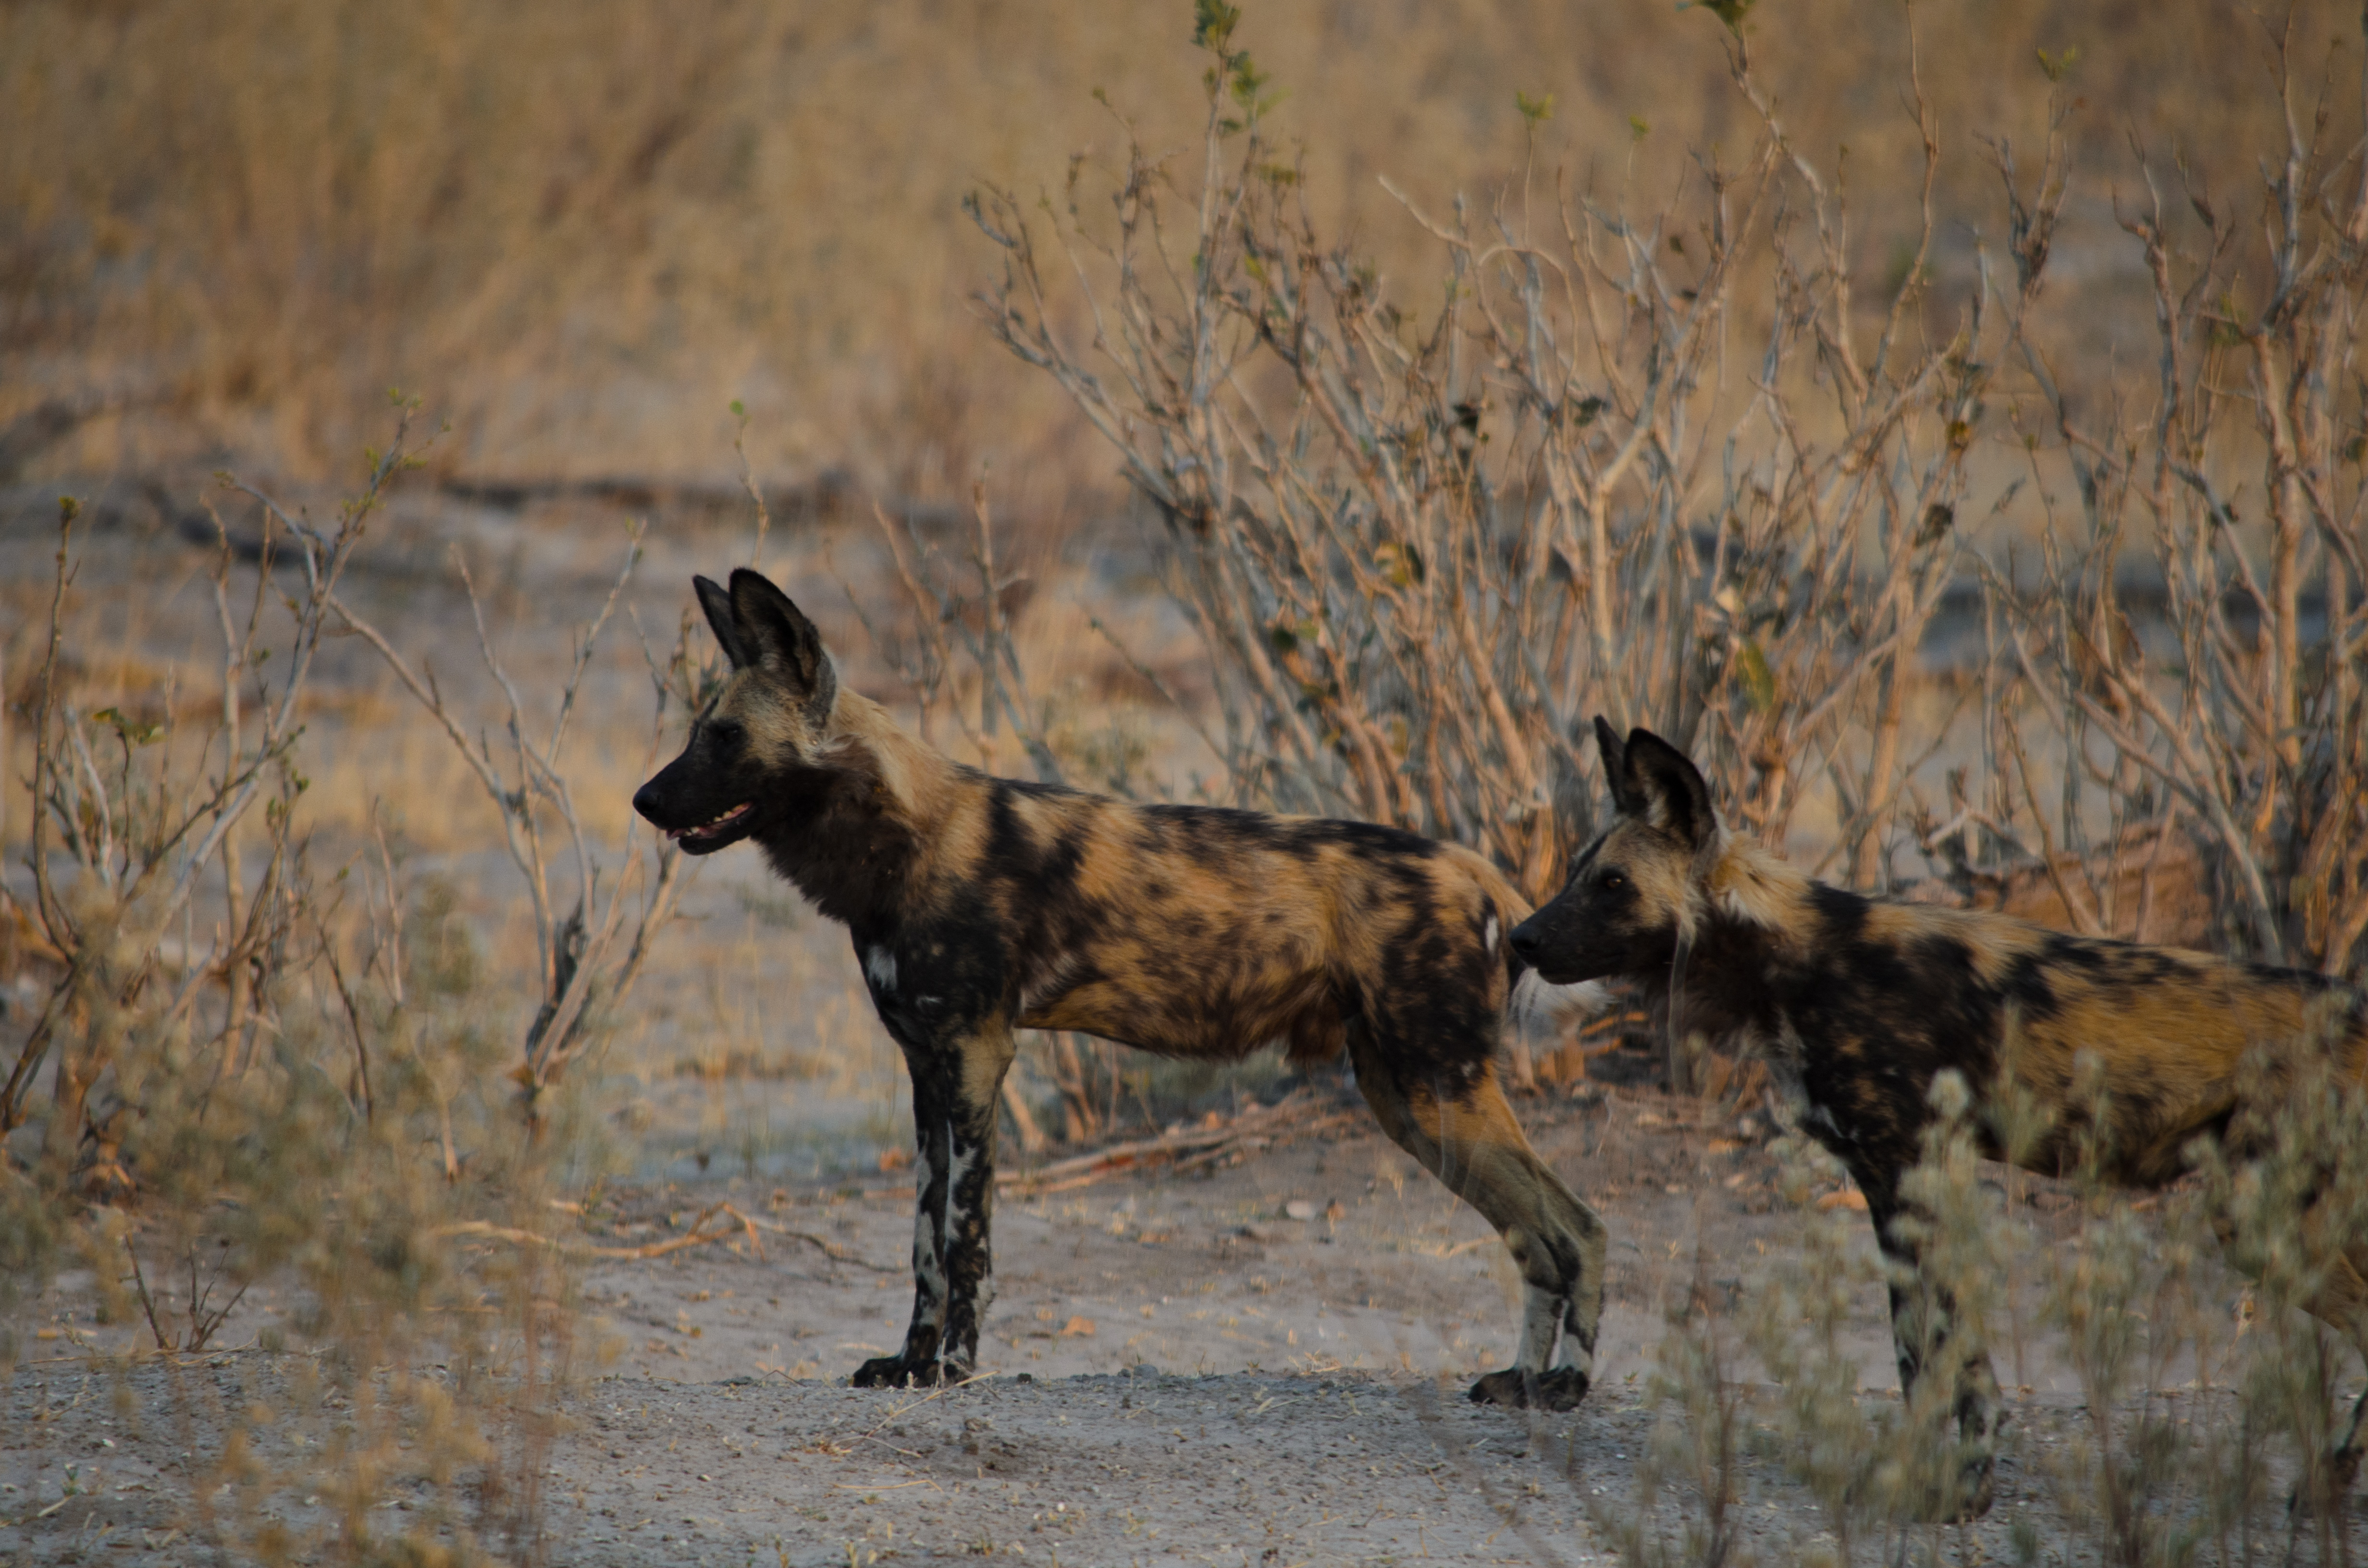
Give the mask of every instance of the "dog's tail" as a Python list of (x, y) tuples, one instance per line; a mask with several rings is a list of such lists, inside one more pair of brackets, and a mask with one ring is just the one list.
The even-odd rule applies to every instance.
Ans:
[(1508, 952), (1508, 957), (1513, 974), (1505, 1014), (1507, 1046), (1523, 1042), (1533, 1050), (1553, 1045), (1565, 1027), (1578, 1020), (1598, 1016), (1609, 1008), (1612, 998), (1611, 988), (1600, 980), (1562, 984), (1548, 983), (1534, 970)]

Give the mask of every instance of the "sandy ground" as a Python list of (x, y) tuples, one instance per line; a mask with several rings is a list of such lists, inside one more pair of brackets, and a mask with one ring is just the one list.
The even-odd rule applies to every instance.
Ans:
[[(1636, 1466), (1657, 1420), (1647, 1392), (1666, 1304), (1702, 1279), (1715, 1295), (1789, 1244), (1800, 1216), (1773, 1197), (1767, 1151), (1649, 1092), (1623, 1091), (1525, 1110), (1542, 1150), (1602, 1207), (1616, 1236), (1596, 1392), (1579, 1412), (1553, 1417), (1470, 1406), (1461, 1393), (1471, 1374), (1506, 1360), (1514, 1329), (1509, 1267), (1482, 1223), (1365, 1126), (1300, 1140), (1203, 1179), (1126, 1172), (1071, 1192), (1005, 1199), (996, 1214), (999, 1286), (975, 1385), (928, 1393), (847, 1389), (851, 1365), (898, 1342), (909, 1304), (907, 1199), (891, 1172), (856, 1184), (662, 1186), (624, 1191), (598, 1213), (598, 1227), (628, 1238), (677, 1228), (703, 1203), (725, 1197), (772, 1223), (762, 1256), (712, 1247), (593, 1267), (582, 1283), (597, 1365), (575, 1382), (544, 1480), (542, 1560), (564, 1564), (857, 1564), (993, 1554), (1054, 1562), (1596, 1562), (1612, 1550), (1605, 1521), (1634, 1513)], [(19, 1369), (0, 1452), (0, 1562), (176, 1563), (193, 1557), (178, 1456), (211, 1440), (173, 1415), (175, 1380), (209, 1386), (230, 1409), (287, 1358), (233, 1352), (108, 1378), (63, 1358)], [(2079, 1429), (2078, 1394), (2043, 1343), (2001, 1349), (2022, 1440), (1986, 1523), (1919, 1533), (1949, 1561), (2016, 1560), (2017, 1523), (2044, 1545), (2064, 1534), (2047, 1478), (2021, 1468)], [(1793, 1561), (1823, 1540), (1814, 1502), (1762, 1452), (1743, 1460), (1737, 1496), (1744, 1540), (1766, 1561)], [(1867, 1290), (1850, 1327), (1869, 1399), (1895, 1386), (1882, 1299)], [(69, 1280), (51, 1304), (70, 1323), (77, 1306)], [(315, 1512), (290, 1499), (281, 1512), (301, 1529)]]

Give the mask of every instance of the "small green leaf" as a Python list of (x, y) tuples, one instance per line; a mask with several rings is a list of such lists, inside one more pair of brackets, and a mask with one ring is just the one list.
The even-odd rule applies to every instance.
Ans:
[(1679, 0), (1677, 9), (1681, 12), (1698, 5), (1713, 13), (1733, 32), (1739, 36), (1743, 21), (1757, 0)]
[(729, 404), (729, 409), (735, 418), (746, 418), (746, 410), (742, 400), (735, 398)]
[(1313, 644), (1318, 636), (1318, 629), (1315, 622), (1305, 620), (1295, 622), (1278, 620), (1269, 626), (1269, 642), (1277, 653), (1290, 653), (1304, 643)]
[(1525, 93), (1516, 90), (1516, 107), (1524, 120), (1532, 125), (1541, 124), (1551, 119), (1555, 103), (1554, 96), (1551, 93), (1533, 98)]
[(1389, 541), (1376, 547), (1375, 558), (1386, 580), (1396, 587), (1406, 588), (1420, 585), (1425, 579), (1425, 568), (1421, 554), (1414, 545)]
[(1777, 692), (1774, 675), (1756, 640), (1746, 640), (1737, 653), (1735, 665), (1748, 701), (1755, 712), (1766, 712), (1774, 707)]
[(1224, 4), (1222, 0), (1195, 0), (1195, 18), (1192, 40), (1195, 46), (1220, 51), (1225, 50), (1242, 14), (1238, 6)]
[(1640, 142), (1650, 134), (1651, 125), (1640, 116), (1632, 113), (1628, 118), (1633, 142)]
[(152, 744), (164, 734), (164, 725), (133, 721), (111, 707), (93, 712), (92, 720), (108, 724), (128, 744), (143, 746)]

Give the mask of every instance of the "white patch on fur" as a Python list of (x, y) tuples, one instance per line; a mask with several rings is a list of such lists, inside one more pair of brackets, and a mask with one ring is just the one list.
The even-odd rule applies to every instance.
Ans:
[[(962, 1196), (965, 1176), (976, 1164), (982, 1150), (971, 1155), (955, 1154), (948, 1187), (947, 1234), (950, 1245), (975, 1213), (967, 1207)], [(982, 1246), (984, 1268), (978, 1280), (973, 1300), (973, 1323), (982, 1324), (996, 1294), (991, 1246)], [(991, 1184), (979, 1194), (982, 1205), (991, 1199)], [(977, 1214), (984, 1244), (985, 1215)], [(953, 1129), (949, 1125), (950, 1144)]]
[(916, 1152), (914, 1170), (916, 1193), (922, 1200), (916, 1206), (914, 1254), (914, 1265), (916, 1280), (934, 1304), (934, 1312), (941, 1318), (947, 1295), (947, 1280), (939, 1244), (942, 1230), (943, 1213), (932, 1214), (925, 1200), (932, 1176), (932, 1167), (924, 1146)]
[(884, 946), (875, 945), (867, 952), (865, 971), (875, 988), (882, 994), (894, 994), (898, 975), (895, 956)]
[(1798, 870), (1753, 842), (1723, 832), (1716, 861), (1707, 881), (1718, 908), (1733, 919), (1770, 930), (1782, 931), (1788, 929), (1806, 892), (1806, 879)]
[(1506, 1008), (1506, 1023), (1514, 1036), (1535, 1044), (1554, 1039), (1566, 1024), (1601, 1014), (1611, 1005), (1611, 987), (1597, 980), (1558, 985), (1545, 982), (1536, 970), (1527, 970), (1514, 984)]
[(1805, 1043), (1787, 1020), (1772, 1040), (1763, 1040), (1739, 1042), (1766, 1064), (1773, 1095), (1773, 1109), (1787, 1133), (1811, 1133), (1816, 1126), (1829, 1126), (1831, 1119), (1813, 1105), (1805, 1086), (1804, 1073)]
[(964, 1155), (954, 1144), (952, 1125), (949, 1122), (947, 1131), (950, 1148), (955, 1148), (947, 1190), (950, 1220), (953, 1205), (965, 1176), (976, 1162), (976, 1154)]
[[(961, 1197), (966, 1176), (977, 1162), (977, 1151), (965, 1156), (957, 1143), (952, 1124), (950, 1120), (946, 1127), (949, 1150), (952, 1151), (951, 1165), (947, 1184), (943, 1222), (947, 1246), (951, 1249), (970, 1214)], [(992, 1290), (990, 1280), (983, 1279), (972, 1322), (982, 1322)]]
[(1493, 914), (1487, 917), (1484, 926), (1484, 948), (1486, 954), (1492, 958), (1496, 955), (1499, 933), (1499, 923)]
[(1524, 1309), (1514, 1366), (1520, 1370), (1534, 1373), (1544, 1371), (1554, 1350), (1556, 1335), (1560, 1327), (1563, 1301), (1554, 1291), (1532, 1283), (1524, 1283)]
[(990, 1308), (997, 1297), (997, 1286), (992, 1262), (992, 1250), (988, 1249), (985, 1256), (985, 1267), (980, 1277), (974, 1298), (973, 1322), (983, 1324)]
[(1575, 1369), (1586, 1375), (1592, 1381), (1592, 1355), (1584, 1347), (1577, 1333), (1564, 1332), (1552, 1365), (1556, 1369)]

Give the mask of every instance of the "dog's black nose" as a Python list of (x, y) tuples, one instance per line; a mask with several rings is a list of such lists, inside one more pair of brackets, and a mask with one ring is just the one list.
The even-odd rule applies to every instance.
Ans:
[(636, 791), (632, 802), (634, 810), (645, 819), (655, 821), (659, 804), (654, 781), (645, 784)]
[(1508, 940), (1512, 949), (1526, 961), (1533, 960), (1543, 943), (1542, 937), (1530, 921), (1524, 921), (1515, 926), (1509, 934)]

